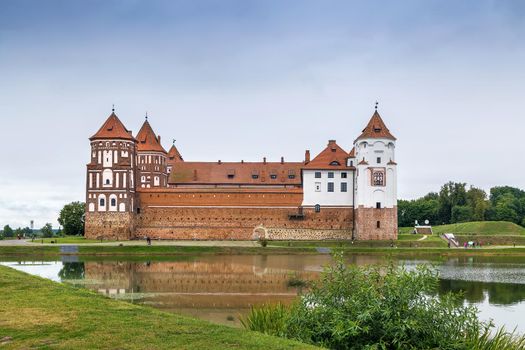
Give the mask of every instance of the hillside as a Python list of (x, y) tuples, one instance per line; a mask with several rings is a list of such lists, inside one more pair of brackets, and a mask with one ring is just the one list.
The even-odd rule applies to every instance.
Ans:
[(433, 230), (434, 234), (453, 233), (457, 235), (506, 235), (508, 236), (525, 235), (525, 228), (511, 222), (499, 221), (480, 221), (476, 222), (471, 222), (443, 225), (433, 226)]

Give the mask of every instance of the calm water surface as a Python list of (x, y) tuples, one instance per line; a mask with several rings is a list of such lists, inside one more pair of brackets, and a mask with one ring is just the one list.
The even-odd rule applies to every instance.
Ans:
[[(64, 257), (62, 261), (46, 262), (30, 261), (2, 262), (2, 264), (39, 276), (91, 289), (108, 296), (154, 307), (167, 311), (180, 313), (223, 324), (239, 325), (239, 317), (248, 313), (251, 306), (269, 302), (291, 303), (301, 291), (297, 288), (288, 286), (288, 282), (292, 276), (304, 279), (315, 279), (324, 266), (331, 261), (330, 255), (253, 255), (182, 257), (169, 261), (134, 262), (130, 261), (75, 261), (70, 257)], [(400, 263), (411, 267), (423, 263), (434, 263), (441, 273), (440, 291), (464, 291), (465, 302), (476, 305), (480, 311), (480, 317), (485, 320), (493, 319), (497, 326), (503, 325), (511, 329), (517, 328), (521, 333), (525, 333), (525, 258), (487, 257), (458, 257), (442, 260), (398, 259)], [(377, 256), (357, 255), (349, 259), (351, 263), (362, 265), (380, 262), (382, 258)]]

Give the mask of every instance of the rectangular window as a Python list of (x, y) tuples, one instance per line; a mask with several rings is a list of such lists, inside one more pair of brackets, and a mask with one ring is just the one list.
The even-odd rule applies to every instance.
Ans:
[(328, 178), (334, 178), (334, 172), (328, 172)]
[(320, 182), (316, 182), (315, 185), (315, 191), (317, 192), (321, 192), (321, 184)]
[(376, 226), (378, 228), (380, 228), (380, 221), (377, 221)]
[(341, 174), (341, 178), (345, 178), (346, 180), (347, 176), (347, 173), (346, 172), (342, 172)]
[(341, 192), (347, 192), (347, 183), (345, 182), (341, 182)]
[(353, 161), (350, 161), (350, 166), (353, 166)]
[(315, 172), (315, 178), (321, 178), (321, 172)]
[(376, 209), (381, 209), (381, 202), (376, 202)]
[(380, 164), (381, 162), (381, 157), (377, 157), (377, 164)]
[(334, 183), (332, 182), (328, 182), (327, 191), (330, 192), (334, 192)]

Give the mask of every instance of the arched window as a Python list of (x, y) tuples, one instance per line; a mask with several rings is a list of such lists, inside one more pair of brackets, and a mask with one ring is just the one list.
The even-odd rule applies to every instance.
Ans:
[(100, 198), (99, 205), (100, 207), (104, 207), (105, 205), (105, 200), (104, 198)]
[(384, 186), (384, 173), (381, 171), (377, 171), (373, 173), (373, 185), (376, 186)]

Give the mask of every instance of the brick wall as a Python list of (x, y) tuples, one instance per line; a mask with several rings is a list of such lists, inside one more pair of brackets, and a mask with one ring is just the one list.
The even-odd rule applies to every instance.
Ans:
[[(332, 239), (351, 238), (351, 232), (353, 225), (352, 208), (322, 208), (320, 213), (315, 213), (313, 209), (308, 208), (303, 210), (304, 220), (290, 220), (289, 215), (298, 213), (298, 208), (252, 208), (188, 207), (161, 208), (155, 207), (143, 207), (141, 214), (136, 216), (136, 225), (135, 236), (139, 238), (146, 236), (163, 239), (196, 239), (219, 240), (227, 239), (238, 240), (247, 240), (254, 239), (266, 232), (266, 237), (272, 239)], [(255, 228), (260, 228), (254, 233)]]
[(89, 239), (98, 239), (101, 237), (108, 239), (127, 240), (133, 238), (134, 224), (133, 213), (125, 212), (126, 213), (116, 212), (87, 212), (85, 219), (85, 237)]
[[(383, 208), (379, 209), (371, 208), (364, 208), (360, 206), (360, 207), (356, 209), (356, 239), (361, 240), (384, 240), (397, 239), (398, 230), (397, 226), (397, 207), (391, 208)], [(377, 224), (379, 221), (379, 229)]]

